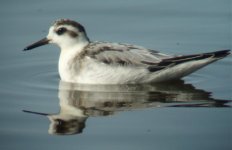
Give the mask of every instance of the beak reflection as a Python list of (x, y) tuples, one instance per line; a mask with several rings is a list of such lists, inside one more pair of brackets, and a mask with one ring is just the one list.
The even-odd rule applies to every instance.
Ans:
[(26, 110), (23, 110), (23, 112), (42, 116), (46, 116), (50, 122), (48, 133), (54, 135), (68, 135), (79, 134), (83, 133), (85, 128), (89, 126), (86, 125), (89, 117), (96, 117), (113, 115), (119, 112), (126, 111), (139, 110), (148, 108), (175, 107), (230, 107), (231, 100), (219, 100), (211, 98), (211, 92), (205, 91), (200, 89), (196, 89), (192, 84), (186, 84), (182, 80), (164, 84), (158, 84), (154, 85), (150, 84), (138, 85), (86, 85), (82, 84), (68, 83), (60, 81), (58, 97), (59, 97), (60, 110), (58, 113), (54, 113), (50, 114)]

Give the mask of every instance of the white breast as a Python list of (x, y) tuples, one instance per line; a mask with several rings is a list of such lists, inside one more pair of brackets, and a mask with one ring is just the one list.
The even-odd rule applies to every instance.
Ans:
[(93, 59), (87, 57), (83, 62), (79, 71), (79, 73), (77, 79), (76, 77), (74, 82), (86, 84), (121, 84), (134, 83), (138, 83), (145, 78), (148, 73), (148, 72), (145, 68), (131, 67), (127, 67), (118, 65), (111, 65), (98, 62), (97, 62)]
[(77, 46), (69, 47), (71, 48), (61, 49), (61, 51), (59, 61), (59, 68), (58, 66), (60, 76), (63, 81), (70, 82), (74, 82), (76, 79), (77, 78), (80, 67), (80, 61), (78, 59), (78, 55), (83, 49), (87, 44), (88, 43), (84, 43), (82, 44), (78, 44)]

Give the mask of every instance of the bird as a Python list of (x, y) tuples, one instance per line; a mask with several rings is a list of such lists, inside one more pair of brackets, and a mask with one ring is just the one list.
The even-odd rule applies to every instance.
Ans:
[(61, 50), (58, 65), (58, 70), (61, 80), (67, 82), (83, 84), (142, 84), (163, 82), (180, 79), (207, 65), (225, 57), (229, 55), (230, 51), (229, 49), (203, 53), (199, 54), (183, 55), (171, 55), (162, 53), (158, 51), (131, 44), (99, 41), (91, 41), (88, 37), (84, 26), (74, 20), (66, 19), (60, 19), (55, 21), (53, 25), (49, 29), (49, 31), (46, 37), (24, 48), (23, 51), (27, 51), (46, 44), (56, 44)]

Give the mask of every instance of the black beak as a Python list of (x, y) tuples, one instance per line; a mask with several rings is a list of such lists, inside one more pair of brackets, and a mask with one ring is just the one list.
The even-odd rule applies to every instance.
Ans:
[(44, 116), (49, 116), (49, 114), (45, 113), (36, 112), (27, 110), (22, 110), (23, 112), (33, 114)]
[(23, 49), (25, 50), (22, 51), (25, 51), (33, 49), (40, 46), (48, 44), (50, 40), (46, 38), (45, 38), (41, 39), (41, 40), (30, 45)]

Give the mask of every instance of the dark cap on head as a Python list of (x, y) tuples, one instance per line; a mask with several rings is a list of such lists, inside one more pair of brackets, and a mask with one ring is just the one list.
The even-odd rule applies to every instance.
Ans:
[(63, 25), (70, 25), (79, 29), (80, 32), (85, 32), (85, 28), (79, 23), (75, 21), (67, 19), (60, 19), (56, 21), (55, 20), (55, 24), (56, 26)]

